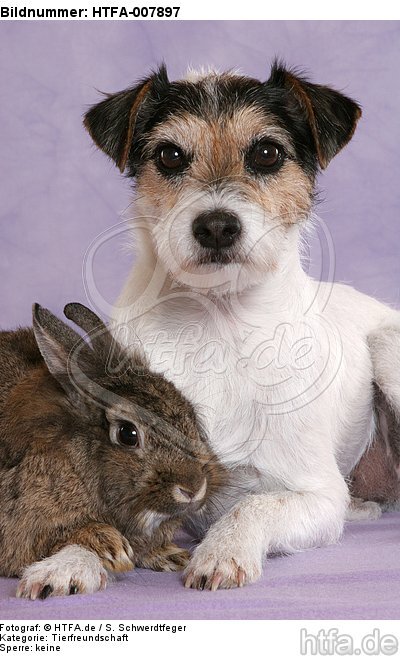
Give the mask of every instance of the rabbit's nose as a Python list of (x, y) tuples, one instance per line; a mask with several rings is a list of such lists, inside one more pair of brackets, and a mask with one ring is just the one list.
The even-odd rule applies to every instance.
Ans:
[(175, 485), (173, 489), (173, 495), (176, 501), (180, 503), (190, 503), (197, 502), (201, 501), (204, 497), (206, 492), (207, 486), (207, 482), (205, 478), (197, 492), (179, 485)]

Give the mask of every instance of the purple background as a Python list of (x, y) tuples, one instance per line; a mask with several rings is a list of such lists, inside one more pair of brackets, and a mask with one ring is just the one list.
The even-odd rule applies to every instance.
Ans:
[[(153, 22), (3, 22), (0, 26), (0, 149), (0, 298), (2, 311), (0, 327), (30, 322), (30, 306), (36, 300), (60, 313), (65, 301), (86, 300), (81, 271), (84, 252), (97, 235), (118, 222), (129, 201), (129, 185), (102, 153), (95, 150), (81, 124), (83, 109), (98, 99), (97, 89), (110, 92), (124, 88), (165, 59), (171, 78), (181, 76), (189, 65), (211, 64), (223, 69), (240, 67), (245, 73), (266, 79), (272, 57), (279, 54), (289, 63), (309, 70), (314, 81), (333, 84), (361, 102), (365, 111), (353, 141), (331, 164), (320, 180), (323, 201), (317, 209), (332, 233), (337, 263), (336, 279), (356, 284), (357, 288), (399, 305), (400, 259), (398, 255), (398, 221), (400, 201), (399, 168), (400, 123), (398, 119), (400, 94), (398, 83), (400, 24), (395, 22)], [(123, 246), (122, 237), (111, 239), (98, 253), (95, 270), (96, 284), (106, 300), (112, 303), (122, 286), (133, 257)]]

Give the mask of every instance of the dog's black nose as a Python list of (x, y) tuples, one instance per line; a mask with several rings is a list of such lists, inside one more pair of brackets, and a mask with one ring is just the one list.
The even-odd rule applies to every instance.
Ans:
[(194, 221), (192, 225), (192, 231), (195, 238), (201, 246), (215, 250), (231, 247), (241, 233), (241, 225), (237, 216), (233, 213), (222, 210), (215, 210), (201, 213)]

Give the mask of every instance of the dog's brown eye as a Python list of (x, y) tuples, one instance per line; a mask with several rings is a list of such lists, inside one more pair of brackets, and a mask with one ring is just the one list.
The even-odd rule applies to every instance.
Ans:
[(136, 447), (140, 446), (140, 432), (136, 425), (130, 422), (126, 421), (121, 421), (121, 422), (110, 424), (110, 439), (113, 444), (132, 447)]
[(277, 169), (283, 162), (283, 152), (281, 148), (272, 142), (262, 141), (254, 145), (248, 157), (248, 164), (251, 169), (256, 172), (265, 172), (267, 173)]
[(170, 144), (172, 145), (165, 145), (159, 148), (157, 156), (157, 163), (159, 167), (163, 172), (170, 173), (178, 172), (187, 166), (187, 161), (181, 149), (177, 146)]

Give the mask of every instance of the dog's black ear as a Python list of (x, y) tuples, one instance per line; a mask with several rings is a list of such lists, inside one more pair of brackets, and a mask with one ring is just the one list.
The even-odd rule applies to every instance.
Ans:
[(353, 136), (358, 120), (361, 116), (361, 108), (356, 102), (339, 92), (329, 87), (310, 83), (307, 79), (286, 68), (279, 62), (274, 62), (270, 77), (266, 84), (267, 86), (276, 87), (286, 90), (291, 111), (297, 110), (307, 122), (311, 131), (317, 158), (321, 169), (326, 168), (330, 161), (349, 141)]
[(84, 124), (96, 145), (108, 155), (117, 165), (122, 173), (125, 169), (135, 133), (135, 129), (139, 116), (150, 103), (151, 99), (157, 100), (169, 84), (166, 68), (163, 64), (154, 74), (132, 87), (120, 92), (107, 95), (106, 99), (91, 107), (84, 117)]

